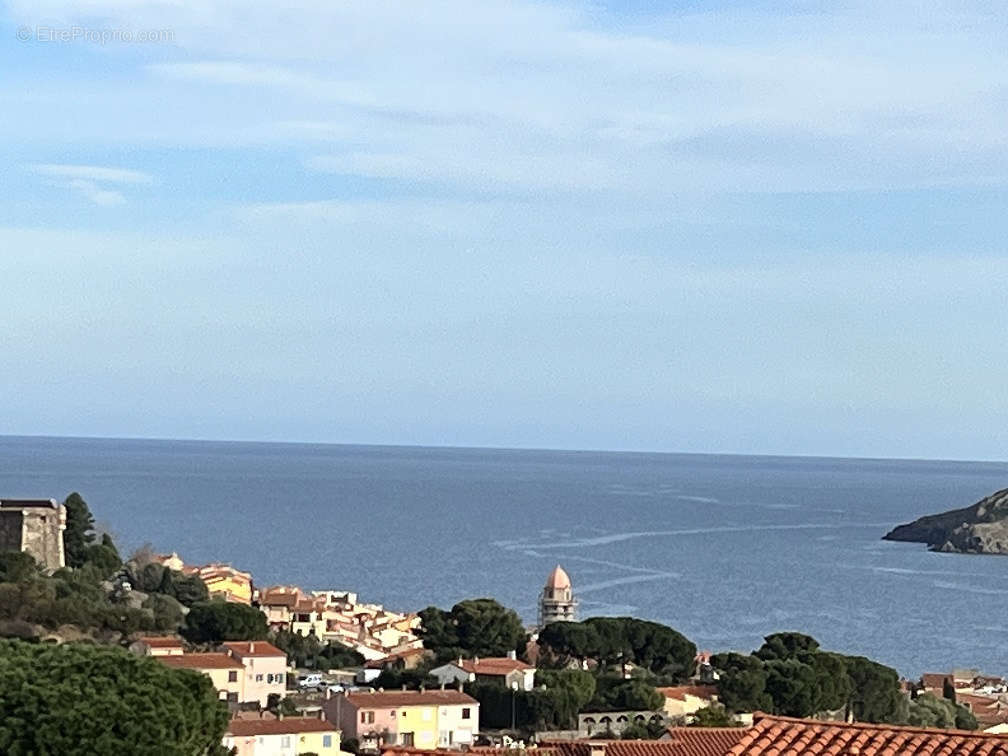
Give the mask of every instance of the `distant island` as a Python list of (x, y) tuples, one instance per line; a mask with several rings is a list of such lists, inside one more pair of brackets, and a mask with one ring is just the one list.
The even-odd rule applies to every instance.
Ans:
[(1008, 488), (994, 493), (969, 507), (926, 516), (907, 524), (899, 525), (884, 536), (883, 540), (926, 543), (932, 551), (978, 554), (1008, 554)]

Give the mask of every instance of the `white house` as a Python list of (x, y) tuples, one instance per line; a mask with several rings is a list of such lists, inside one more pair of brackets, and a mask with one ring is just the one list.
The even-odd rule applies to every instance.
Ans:
[(468, 660), (461, 658), (431, 670), (430, 674), (444, 685), (473, 682), (496, 682), (506, 687), (530, 692), (534, 687), (535, 667), (516, 659), (513, 653), (507, 657), (475, 658)]

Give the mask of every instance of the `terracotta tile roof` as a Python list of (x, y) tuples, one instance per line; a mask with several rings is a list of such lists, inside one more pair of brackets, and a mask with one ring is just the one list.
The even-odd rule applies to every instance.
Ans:
[(142, 637), (137, 640), (152, 648), (171, 648), (182, 647), (183, 643), (181, 639), (174, 637)]
[(285, 717), (281, 719), (236, 719), (229, 722), (226, 734), (235, 737), (270, 735), (297, 734), (308, 732), (336, 732), (339, 728), (334, 722), (308, 717)]
[(745, 736), (747, 729), (740, 727), (719, 727), (715, 728), (693, 727), (674, 727), (668, 729), (665, 736), (668, 740), (659, 741), (677, 745), (684, 756), (723, 756)]
[(974, 715), (980, 725), (984, 728), (1008, 722), (1008, 706), (996, 697), (958, 692), (956, 696), (956, 702), (968, 708)]
[(542, 745), (558, 751), (561, 756), (587, 756), (604, 749), (604, 756), (723, 756), (743, 738), (746, 732), (745, 728), (695, 728), (680, 727), (669, 729), (662, 740), (587, 740), (543, 742)]
[[(481, 756), (519, 756), (523, 754), (533, 754), (537, 756), (562, 756), (558, 749), (545, 746), (529, 746), (523, 750), (512, 748), (508, 749), (496, 747), (474, 746), (467, 749), (465, 753)], [(382, 754), (389, 754), (389, 756), (460, 756), (461, 752), (457, 749), (427, 749), (409, 748), (401, 746), (382, 747)]]
[(370, 669), (382, 669), (387, 665), (394, 662), (411, 658), (417, 656), (424, 656), (428, 653), (426, 649), (422, 648), (413, 648), (390, 654), (382, 658), (365, 662), (364, 667)]
[(270, 657), (283, 656), (286, 660), (286, 653), (268, 642), (264, 641), (244, 641), (242, 642), (226, 642), (221, 645), (224, 649), (240, 657)]
[(490, 658), (481, 658), (477, 660), (462, 660), (460, 665), (456, 659), (455, 665), (472, 674), (492, 676), (502, 676), (518, 670), (530, 670), (535, 668), (521, 661), (504, 657), (492, 657)]
[(683, 701), (687, 695), (703, 699), (711, 699), (717, 695), (717, 687), (712, 685), (683, 685), (685, 686), (662, 687), (656, 689), (667, 698)]
[(223, 653), (193, 653), (180, 655), (152, 657), (162, 663), (173, 668), (198, 669), (216, 669), (243, 668), (242, 664), (237, 660)]
[(396, 708), (405, 706), (442, 705), (478, 705), (477, 701), (465, 693), (455, 690), (427, 690), (423, 691), (384, 691), (369, 693), (351, 693), (346, 695), (346, 699), (357, 708)]
[(861, 723), (838, 723), (760, 715), (756, 715), (755, 724), (745, 732), (743, 738), (723, 756), (813, 756), (960, 756), (1008, 756), (1008, 736), (973, 732)]

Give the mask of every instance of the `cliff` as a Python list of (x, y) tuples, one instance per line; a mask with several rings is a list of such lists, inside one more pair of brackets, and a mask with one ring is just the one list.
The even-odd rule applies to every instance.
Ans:
[(914, 522), (898, 526), (884, 536), (884, 540), (926, 543), (932, 550), (946, 552), (986, 554), (1008, 554), (1008, 489), (1003, 489), (983, 499), (972, 506), (920, 518)]

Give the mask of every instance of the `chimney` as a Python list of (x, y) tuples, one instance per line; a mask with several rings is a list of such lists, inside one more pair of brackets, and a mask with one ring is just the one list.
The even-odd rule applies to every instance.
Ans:
[(250, 642), (249, 647), (249, 652), (250, 654), (255, 652), (255, 644), (254, 642)]
[(402, 688), (401, 688), (404, 693), (407, 689), (407, 685), (406, 684), (402, 684)]
[(445, 690), (445, 684), (446, 683), (442, 682), (440, 684), (440, 690), (443, 691)]
[(458, 692), (463, 692), (463, 682), (458, 680), (457, 687)]
[(516, 650), (511, 650), (507, 652), (507, 658), (511, 660), (516, 660)]
[(474, 656), (473, 661), (475, 665), (478, 665), (479, 663), (479, 656), (477, 655), (478, 656)]
[(594, 741), (589, 743), (590, 756), (605, 756), (606, 750), (606, 743), (603, 741)]
[(425, 685), (421, 684), (419, 687), (419, 690), (422, 695), (426, 690), (426, 689)]
[(457, 661), (457, 665), (461, 668), (463, 663), (463, 658), (460, 654)]

